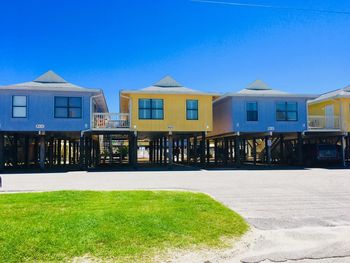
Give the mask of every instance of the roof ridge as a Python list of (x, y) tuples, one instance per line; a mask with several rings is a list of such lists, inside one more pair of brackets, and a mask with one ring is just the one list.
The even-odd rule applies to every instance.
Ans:
[(182, 85), (175, 80), (174, 78), (169, 75), (167, 75), (164, 77), (153, 85), (153, 86), (165, 88), (182, 87), (184, 86)]
[(69, 83), (65, 80), (60, 76), (53, 71), (51, 70), (49, 70), (34, 80), (33, 82), (46, 83)]

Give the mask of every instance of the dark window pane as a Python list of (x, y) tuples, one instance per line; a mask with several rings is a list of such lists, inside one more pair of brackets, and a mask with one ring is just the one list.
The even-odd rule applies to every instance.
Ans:
[(163, 119), (163, 110), (159, 109), (155, 110), (152, 110), (152, 119)]
[(139, 99), (139, 107), (140, 109), (145, 108), (150, 108), (151, 106), (151, 100), (149, 99)]
[(69, 107), (80, 107), (81, 109), (82, 103), (82, 99), (80, 98), (71, 97), (73, 98), (69, 98)]
[(153, 98), (152, 103), (151, 105), (153, 109), (163, 109), (163, 100), (159, 99), (154, 99)]
[(68, 116), (68, 109), (66, 108), (55, 108), (55, 117), (58, 118), (67, 118)]
[(66, 97), (55, 97), (55, 106), (58, 107), (68, 107), (68, 98)]
[(285, 111), (286, 109), (286, 103), (282, 102), (284, 103), (277, 103), (276, 106), (276, 110), (279, 111)]
[(290, 121), (296, 121), (297, 119), (297, 112), (287, 112), (287, 120)]
[(147, 109), (139, 109), (139, 118), (142, 119), (150, 119), (151, 117), (151, 110)]
[(257, 102), (248, 102), (246, 108), (247, 106), (247, 111), (257, 111), (258, 110), (257, 107)]
[(288, 102), (287, 105), (287, 111), (297, 111), (297, 103), (293, 102)]
[(258, 121), (258, 112), (256, 111), (247, 111), (247, 121)]
[(276, 117), (278, 121), (282, 121), (286, 120), (286, 113), (284, 112), (277, 112)]
[(70, 108), (69, 111), (69, 118), (81, 118), (82, 116), (82, 112), (81, 108)]
[(187, 100), (186, 102), (186, 106), (188, 110), (198, 110), (198, 100)]
[(198, 111), (196, 110), (187, 110), (187, 119), (190, 120), (197, 120), (198, 118)]

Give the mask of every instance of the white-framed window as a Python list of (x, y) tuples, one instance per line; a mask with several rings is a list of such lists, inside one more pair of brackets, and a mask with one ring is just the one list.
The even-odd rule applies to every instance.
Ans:
[(14, 95), (13, 97), (12, 95), (12, 117), (15, 118), (27, 118), (27, 96), (18, 95)]

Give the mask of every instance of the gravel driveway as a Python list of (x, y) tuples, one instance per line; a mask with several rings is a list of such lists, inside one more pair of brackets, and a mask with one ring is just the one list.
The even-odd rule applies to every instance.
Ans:
[[(0, 190), (5, 192), (20, 191), (75, 190), (155, 189), (181, 189), (208, 193), (224, 204), (241, 214), (253, 227), (245, 248), (237, 257), (237, 252), (200, 256), (192, 262), (201, 262), (208, 260), (212, 262), (234, 262), (238, 261), (249, 262), (350, 262), (350, 170), (307, 169), (308, 170), (236, 170), (204, 171), (140, 172), (80, 172), (37, 174), (2, 174), (3, 186)], [(180, 256), (176, 261), (182, 261)]]

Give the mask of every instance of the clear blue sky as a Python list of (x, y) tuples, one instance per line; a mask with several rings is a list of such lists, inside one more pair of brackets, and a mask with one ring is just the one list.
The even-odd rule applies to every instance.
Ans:
[[(188, 87), (208, 91), (226, 92), (239, 90), (259, 77), (275, 88), (298, 93), (320, 93), (350, 84), (350, 15), (309, 12), (289, 10), (254, 8), (198, 3), (185, 0), (146, 0), (142, 1), (68, 0), (32, 1), (0, 0), (0, 85), (29, 81), (51, 68), (70, 82), (87, 87), (104, 89), (111, 112), (118, 110), (118, 93), (120, 89), (136, 89), (145, 87), (153, 83), (165, 75), (169, 74)], [(237, 0), (236, 2), (287, 6), (299, 8), (312, 8), (345, 11), (350, 11), (350, 0)]]

